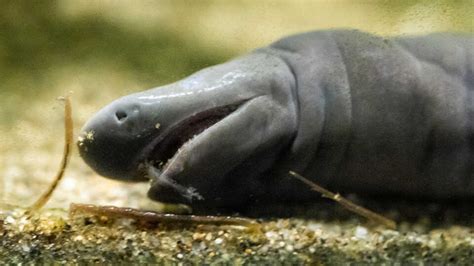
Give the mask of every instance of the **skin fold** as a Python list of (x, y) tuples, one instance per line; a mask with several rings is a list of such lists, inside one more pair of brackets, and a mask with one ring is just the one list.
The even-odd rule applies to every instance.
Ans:
[(95, 171), (104, 176), (125, 181), (150, 181), (148, 196), (154, 200), (172, 203), (186, 203), (198, 209), (218, 207), (233, 208), (257, 202), (310, 202), (320, 197), (287, 175), (289, 170), (298, 172), (318, 183), (336, 191), (376, 195), (393, 195), (435, 199), (474, 197), (474, 173), (472, 164), (474, 156), (474, 43), (472, 35), (437, 33), (423, 36), (384, 38), (353, 30), (332, 30), (311, 32), (288, 37), (223, 64), (207, 68), (175, 83), (126, 96), (113, 102), (101, 110), (84, 126), (78, 144), (81, 156)]

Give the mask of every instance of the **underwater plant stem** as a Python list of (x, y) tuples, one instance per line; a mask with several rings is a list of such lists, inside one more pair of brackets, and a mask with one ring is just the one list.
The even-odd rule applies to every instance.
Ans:
[(112, 218), (125, 218), (134, 219), (141, 222), (151, 222), (172, 225), (178, 224), (185, 225), (185, 224), (190, 225), (213, 225), (220, 226), (224, 225), (229, 226), (241, 226), (246, 227), (250, 231), (254, 231), (256, 232), (260, 230), (260, 224), (255, 220), (247, 218), (230, 216), (217, 216), (205, 215), (207, 216), (193, 215), (170, 214), (124, 207), (106, 206), (88, 204), (70, 203), (69, 213), (70, 217), (73, 217), (80, 213), (85, 214), (89, 214), (109, 217)]
[(385, 226), (390, 229), (396, 229), (397, 225), (394, 221), (372, 211), (354, 203), (341, 196), (340, 194), (332, 192), (320, 186), (299, 174), (293, 171), (289, 171), (289, 175), (290, 174), (299, 180), (307, 185), (313, 190), (321, 193), (323, 197), (326, 197), (333, 200), (337, 202), (350, 211), (355, 213), (368, 219), (384, 225)]
[(46, 191), (37, 199), (35, 203), (31, 205), (28, 209), (28, 213), (38, 212), (47, 202), (63, 177), (70, 158), (73, 140), (73, 131), (72, 110), (70, 101), (69, 96), (58, 98), (64, 102), (65, 112), (64, 122), (65, 128), (65, 141), (63, 155), (60, 167), (53, 181), (50, 185), (47, 191)]

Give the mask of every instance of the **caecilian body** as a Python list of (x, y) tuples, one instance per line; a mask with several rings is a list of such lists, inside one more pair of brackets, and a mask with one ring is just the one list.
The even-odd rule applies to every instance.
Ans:
[(472, 35), (437, 33), (421, 36), (384, 38), (353, 30), (332, 30), (306, 33), (288, 37), (225, 63), (204, 69), (184, 79), (171, 84), (120, 98), (101, 110), (85, 125), (79, 145), (82, 157), (98, 173), (107, 177), (129, 181), (151, 181), (149, 197), (163, 202), (186, 203), (199, 209), (240, 206), (254, 202), (308, 202), (320, 197), (287, 175), (289, 170), (299, 172), (319, 184), (340, 192), (346, 192), (441, 199), (446, 198), (473, 198), (474, 192), (474, 43)]

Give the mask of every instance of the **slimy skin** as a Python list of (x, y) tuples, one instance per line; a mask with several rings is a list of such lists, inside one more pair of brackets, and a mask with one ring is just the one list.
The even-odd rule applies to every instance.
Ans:
[(295, 171), (326, 187), (339, 192), (437, 199), (474, 197), (474, 38), (470, 35), (439, 33), (423, 36), (386, 39), (354, 30), (314, 31), (288, 37), (229, 62), (204, 69), (184, 79), (171, 84), (120, 98), (99, 111), (84, 127), (78, 145), (82, 158), (98, 173), (107, 177), (127, 181), (150, 181), (149, 197), (157, 201), (188, 204), (197, 209), (220, 207), (235, 208), (256, 202), (309, 202), (321, 197), (287, 175), (289, 170)]

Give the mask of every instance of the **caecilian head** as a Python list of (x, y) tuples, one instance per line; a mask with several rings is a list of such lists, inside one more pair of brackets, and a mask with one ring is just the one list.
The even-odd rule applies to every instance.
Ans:
[(209, 187), (223, 182), (221, 177), (233, 172), (253, 154), (272, 143), (272, 139), (267, 143), (261, 138), (271, 137), (271, 119), (276, 119), (280, 104), (269, 97), (275, 83), (263, 75), (267, 72), (259, 69), (252, 60), (244, 58), (229, 63), (206, 69), (176, 83), (123, 97), (106, 106), (91, 118), (82, 129), (78, 144), (80, 153), (85, 162), (99, 174), (111, 178), (126, 181), (142, 181), (151, 180), (152, 184), (149, 194), (151, 198), (165, 202), (184, 203), (211, 197), (219, 197), (219, 191), (209, 192)]

